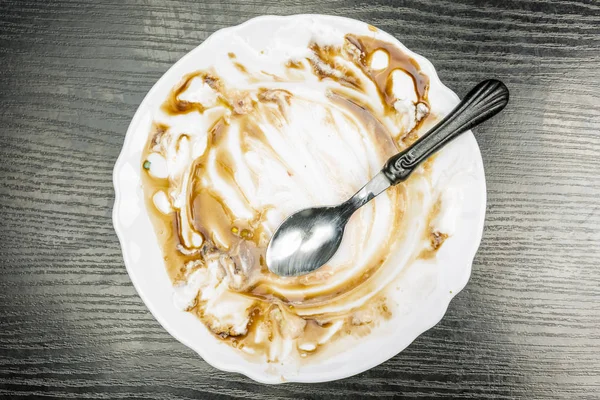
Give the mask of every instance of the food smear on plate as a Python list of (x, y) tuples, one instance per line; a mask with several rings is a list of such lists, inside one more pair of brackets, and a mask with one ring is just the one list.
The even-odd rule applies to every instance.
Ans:
[(417, 262), (433, 258), (452, 234), (449, 207), (442, 190), (431, 183), (431, 171), (436, 160), (429, 159), (405, 182), (393, 187), (359, 210), (351, 219), (338, 252), (325, 266), (303, 277), (280, 277), (268, 271), (264, 254), (273, 231), (287, 216), (302, 208), (335, 204), (347, 199), (378, 172), (388, 158), (413, 143), (439, 120), (428, 101), (429, 77), (423, 73), (415, 60), (396, 45), (377, 38), (376, 31), (366, 36), (308, 31), (296, 38), (296, 46), (274, 47), (258, 51), (249, 46), (217, 54), (212, 68), (189, 72), (176, 84), (155, 114), (141, 161), (144, 195), (174, 289), (174, 300), (180, 309), (194, 314), (215, 336), (253, 359), (279, 363), (290, 359), (307, 360), (334, 350), (342, 339), (363, 337), (391, 317), (398, 306), (388, 294), (397, 288), (403, 273)]

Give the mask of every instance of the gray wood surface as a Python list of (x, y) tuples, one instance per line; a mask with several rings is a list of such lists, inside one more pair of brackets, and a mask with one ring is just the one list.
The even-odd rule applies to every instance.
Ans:
[[(520, 398), (600, 398), (600, 2), (591, 0), (457, 0), (357, 1), (275, 0), (190, 2), (173, 0), (32, 1), (3, 0), (0, 9), (0, 396), (51, 396), (60, 398), (253, 399), (299, 398), (434, 397), (489, 399)], [(511, 102), (502, 115), (476, 130), (485, 163), (488, 188), (488, 209), (485, 232), (468, 287), (454, 299), (441, 323), (417, 339), (408, 349), (384, 364), (352, 378), (324, 384), (264, 386), (238, 375), (217, 371), (167, 334), (149, 313), (129, 281), (111, 221), (113, 195), (111, 172), (130, 120), (146, 92), (172, 64), (216, 30), (262, 14), (288, 14), (309, 12), (335, 14), (360, 19), (386, 30), (434, 63), (443, 81), (462, 96), (475, 83), (490, 76), (505, 80), (511, 91)]]

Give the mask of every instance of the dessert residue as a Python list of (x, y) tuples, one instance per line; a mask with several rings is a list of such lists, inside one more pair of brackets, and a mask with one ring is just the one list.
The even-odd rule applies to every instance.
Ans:
[(392, 188), (359, 211), (351, 220), (339, 252), (326, 266), (304, 277), (284, 278), (272, 274), (265, 264), (265, 250), (275, 227), (292, 212), (305, 207), (337, 203), (349, 197), (379, 171), (387, 158), (413, 143), (436, 120), (428, 101), (429, 80), (416, 61), (395, 45), (371, 37), (346, 35), (342, 45), (326, 45), (310, 42), (303, 57), (293, 57), (274, 70), (252, 68), (256, 64), (230, 51), (225, 57), (231, 68), (201, 70), (186, 75), (172, 90), (155, 119), (141, 162), (144, 192), (179, 307), (197, 316), (215, 336), (249, 356), (278, 362), (290, 357), (311, 358), (345, 335), (363, 336), (394, 314), (385, 290), (414, 260), (433, 257), (449, 234), (436, 230), (432, 223), (440, 208), (440, 197), (434, 191), (429, 180), (432, 160), (422, 167), (406, 182)]

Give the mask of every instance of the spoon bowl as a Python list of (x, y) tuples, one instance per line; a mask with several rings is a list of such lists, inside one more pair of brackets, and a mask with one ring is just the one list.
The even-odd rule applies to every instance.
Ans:
[(340, 245), (345, 227), (348, 221), (348, 216), (340, 212), (340, 206), (335, 207), (321, 207), (305, 209), (292, 215), (284, 221), (274, 234), (268, 247), (266, 257), (268, 267), (271, 271), (284, 276), (292, 276), (304, 274), (306, 265), (323, 265), (334, 255)]

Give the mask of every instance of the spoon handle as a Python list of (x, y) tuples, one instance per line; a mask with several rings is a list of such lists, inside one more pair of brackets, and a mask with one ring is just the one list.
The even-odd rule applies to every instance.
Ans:
[(458, 105), (445, 118), (408, 148), (389, 159), (386, 163), (382, 171), (389, 180), (392, 185), (398, 184), (408, 178), (416, 167), (450, 141), (466, 131), (490, 118), (499, 112), (507, 105), (509, 98), (509, 92), (506, 86), (498, 80), (490, 79), (480, 83), (471, 90)]

